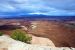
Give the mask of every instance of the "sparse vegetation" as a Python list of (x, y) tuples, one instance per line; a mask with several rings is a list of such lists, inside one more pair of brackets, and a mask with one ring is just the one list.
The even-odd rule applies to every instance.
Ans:
[(21, 41), (26, 43), (30, 43), (30, 42), (32, 38), (33, 37), (31, 37), (26, 33), (28, 32), (24, 32), (20, 30), (14, 30), (11, 35), (11, 39), (12, 37), (13, 39)]
[(0, 36), (1, 36), (5, 33), (2, 32), (0, 32)]

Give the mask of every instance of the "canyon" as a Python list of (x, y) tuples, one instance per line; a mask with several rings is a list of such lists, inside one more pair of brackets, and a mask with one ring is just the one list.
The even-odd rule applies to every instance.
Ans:
[[(52, 43), (54, 43), (52, 44), (53, 47), (53, 44), (54, 44), (54, 47), (75, 47), (75, 21), (48, 21), (46, 20), (46, 21), (45, 20), (36, 20), (36, 21), (25, 21), (25, 20), (2, 20), (0, 22), (1, 25), (0, 25), (0, 27), (2, 27), (2, 28), (0, 28), (0, 31), (1, 31), (9, 35), (11, 34), (11, 30), (15, 29), (16, 28), (22, 29), (23, 31), (27, 31), (29, 35), (31, 35), (32, 36), (33, 35), (33, 39), (34, 37), (38, 37), (39, 38), (39, 37), (42, 37), (42, 38), (47, 38), (52, 41)], [(39, 42), (37, 44), (42, 45), (43, 41), (41, 41), (41, 44), (39, 44)], [(10, 25), (10, 27), (6, 27)], [(8, 29), (5, 29), (5, 28), (8, 28)], [(14, 28), (12, 29), (12, 28)], [(3, 25), (4, 25), (4, 26)], [(6, 25), (6, 26), (5, 25)], [(3, 27), (2, 26), (3, 26)], [(5, 27), (4, 26), (5, 26)], [(35, 41), (34, 42), (35, 42)], [(34, 43), (33, 43), (34, 44)], [(36, 45), (36, 44), (35, 45)]]

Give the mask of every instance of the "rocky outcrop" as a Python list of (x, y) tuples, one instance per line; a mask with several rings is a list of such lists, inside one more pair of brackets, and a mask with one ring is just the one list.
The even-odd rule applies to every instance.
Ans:
[(62, 47), (58, 48), (60, 47), (52, 47), (44, 46), (34, 45), (28, 44), (18, 41), (14, 40), (8, 36), (6, 35), (2, 35), (4, 36), (0, 36), (0, 50), (75, 50), (75, 48)]
[(55, 47), (54, 43), (49, 39), (47, 38), (34, 36), (32, 34), (32, 37), (31, 44), (35, 45), (46, 46)]

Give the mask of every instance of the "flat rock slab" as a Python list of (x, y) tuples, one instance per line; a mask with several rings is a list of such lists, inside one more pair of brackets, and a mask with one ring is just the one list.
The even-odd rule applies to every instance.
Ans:
[(53, 43), (50, 39), (42, 37), (37, 37), (33, 35), (32, 36), (31, 44), (43, 46), (46, 46), (55, 47), (54, 43)]
[[(1, 45), (0, 46), (0, 50), (75, 50), (75, 48), (63, 47), (54, 47), (44, 46), (34, 45), (28, 44), (18, 41), (14, 40), (8, 36), (6, 35), (2, 35), (4, 36), (0, 36), (0, 41)], [(2, 46), (2, 44), (3, 44), (3, 45)]]

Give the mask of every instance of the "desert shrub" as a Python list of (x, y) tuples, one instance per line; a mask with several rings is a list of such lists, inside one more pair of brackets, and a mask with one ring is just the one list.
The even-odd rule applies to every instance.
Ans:
[(12, 37), (13, 39), (21, 41), (26, 43), (30, 43), (30, 42), (32, 38), (33, 37), (31, 37), (26, 33), (28, 32), (24, 32), (20, 30), (14, 30), (11, 35), (11, 39)]
[(1, 36), (5, 33), (2, 32), (0, 32), (0, 36)]

